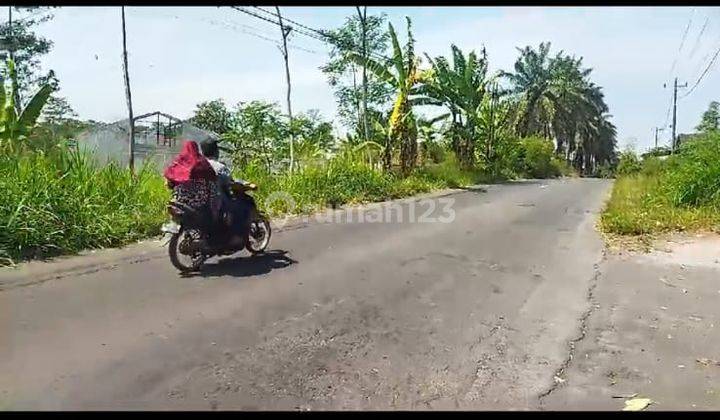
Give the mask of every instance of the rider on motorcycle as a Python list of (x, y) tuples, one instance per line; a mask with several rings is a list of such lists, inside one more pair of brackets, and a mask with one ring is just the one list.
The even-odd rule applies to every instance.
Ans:
[(217, 193), (216, 197), (219, 201), (219, 206), (212, 206), (218, 207), (226, 222), (227, 226), (231, 228), (234, 234), (233, 243), (241, 242), (248, 229), (252, 209), (249, 203), (242, 200), (233, 199), (231, 193), (231, 188), (233, 184), (241, 184), (254, 189), (254, 184), (241, 180), (234, 180), (230, 170), (225, 164), (219, 161), (219, 149), (216, 140), (210, 139), (202, 142), (201, 147), (202, 153), (206, 157), (217, 176), (216, 184), (217, 186)]

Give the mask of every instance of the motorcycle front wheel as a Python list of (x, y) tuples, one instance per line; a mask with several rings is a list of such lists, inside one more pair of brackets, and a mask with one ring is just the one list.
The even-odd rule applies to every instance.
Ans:
[(173, 234), (169, 242), (169, 254), (170, 260), (174, 267), (183, 273), (199, 271), (205, 259), (201, 252), (197, 249), (197, 245), (201, 238), (201, 234), (198, 230), (192, 229), (187, 230), (181, 229), (180, 232)]
[(250, 223), (250, 227), (246, 248), (252, 255), (255, 255), (264, 252), (268, 245), (270, 240), (271, 232), (270, 224), (266, 217), (260, 215)]

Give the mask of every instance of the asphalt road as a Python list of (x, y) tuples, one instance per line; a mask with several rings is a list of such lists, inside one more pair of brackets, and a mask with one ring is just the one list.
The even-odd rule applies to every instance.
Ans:
[(0, 292), (0, 409), (287, 409), (543, 409), (549, 401), (560, 408), (558, 388), (591, 318), (593, 299), (604, 257), (603, 244), (593, 225), (612, 184), (603, 180), (573, 179), (551, 181), (526, 181), (453, 194), (421, 223), (409, 223), (409, 204), (403, 204), (406, 220), (376, 223), (313, 223), (275, 233), (266, 256), (230, 258), (210, 262), (200, 276), (180, 277), (163, 253), (33, 284), (5, 285)]

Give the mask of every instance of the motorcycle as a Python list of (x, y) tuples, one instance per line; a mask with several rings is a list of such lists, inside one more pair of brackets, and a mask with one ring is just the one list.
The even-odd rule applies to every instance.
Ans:
[(258, 189), (254, 184), (234, 183), (230, 187), (231, 199), (245, 201), (250, 209), (249, 226), (240, 242), (233, 244), (234, 235), (229, 230), (215, 224), (209, 214), (197, 211), (180, 203), (171, 201), (166, 208), (172, 219), (161, 228), (163, 232), (171, 235), (168, 243), (170, 261), (177, 269), (183, 273), (199, 271), (206, 260), (214, 256), (220, 256), (231, 255), (245, 249), (253, 256), (264, 252), (270, 242), (271, 228), (268, 218), (258, 210), (254, 198), (246, 192)]

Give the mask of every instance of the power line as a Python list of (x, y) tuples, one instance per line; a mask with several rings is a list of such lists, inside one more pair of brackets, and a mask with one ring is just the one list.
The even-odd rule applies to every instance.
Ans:
[[(281, 26), (279, 22), (260, 15), (249, 10), (241, 7), (235, 6), (229, 6), (232, 8), (239, 11), (277, 26)], [(295, 32), (323, 41), (323, 39), (313, 34), (309, 33), (303, 31), (293, 27), (293, 29)], [(273, 16), (277, 16), (274, 13)], [(271, 13), (266, 11), (264, 12)]]
[[(683, 47), (693, 19), (696, 9), (693, 9), (693, 11), (683, 33), (679, 47), (671, 66), (668, 78), (672, 78), (674, 73), (677, 62)], [(670, 112), (673, 107), (674, 98), (674, 94), (671, 94), (669, 103), (664, 124), (663, 123), (664, 128), (667, 128), (670, 115)]]
[[(272, 38), (269, 36), (262, 33), (263, 31), (258, 28), (244, 24), (235, 22), (223, 21), (198, 16), (194, 16), (189, 19), (206, 22), (214, 26), (221, 26), (233, 31), (250, 35), (273, 43), (279, 46), (279, 40)], [(319, 51), (314, 50), (295, 45), (289, 44), (288, 47), (294, 49), (314, 54), (322, 55)], [(180, 19), (177, 14), (159, 13), (155, 11), (150, 14)]]
[[(327, 36), (324, 31), (315, 29), (307, 26), (291, 19), (286, 17), (283, 17), (284, 20), (288, 22), (297, 27), (299, 27), (311, 32), (319, 35), (322, 37)], [(252, 6), (252, 7), (261, 11), (274, 17), (279, 17), (276, 13), (263, 9), (258, 6)]]
[[(221, 25), (233, 30), (247, 34), (251, 35), (264, 40), (269, 41), (279, 46), (281, 45), (278, 40), (265, 36), (261, 34), (240, 28), (238, 28), (238, 24), (226, 22), (221, 22), (210, 19), (202, 19), (207, 21), (212, 24)], [(315, 54), (322, 54), (315, 50), (309, 49), (295, 45), (289, 44), (287, 47)], [(242, 26), (246, 26), (250, 28), (255, 29), (249, 26), (240, 24)]]
[(696, 9), (693, 9), (693, 11), (690, 18), (687, 26), (685, 29), (678, 52), (679, 53), (680, 53), (683, 47), (687, 37), (690, 28), (692, 24), (693, 19)]
[[(713, 53), (711, 48), (707, 53), (703, 55), (702, 59), (698, 61), (697, 65), (694, 69), (693, 74), (697, 74), (699, 75), (703, 66), (707, 61), (709, 57), (711, 57), (712, 53)], [(717, 45), (720, 41), (720, 36), (718, 36), (715, 42), (711, 43), (711, 45)]]
[(718, 48), (710, 62), (703, 72), (693, 86), (685, 95), (681, 96), (681, 99), (686, 97), (690, 95), (699, 84), (700, 82), (707, 73), (714, 63), (720, 53), (720, 48)]
[[(298, 25), (299, 29), (293, 26), (292, 28), (294, 32), (307, 36), (327, 44), (334, 46), (339, 44), (343, 44), (343, 42), (326, 31), (315, 29), (283, 16), (283, 20), (290, 22), (291, 24)], [(258, 14), (245, 8), (234, 6), (229, 6), (234, 9), (280, 27), (279, 22), (264, 16)], [(384, 63), (390, 60), (389, 58), (384, 56), (378, 55), (374, 53), (370, 53), (366, 55)], [(277, 14), (255, 6), (252, 6), (268, 15), (278, 18)], [(352, 48), (346, 48), (347, 50), (361, 54), (359, 50)]]
[[(320, 29), (316, 29), (300, 23), (284, 16), (283, 19), (304, 29), (318, 35), (320, 38), (313, 36), (316, 39), (334, 46), (343, 44), (343, 41), (328, 31)], [(389, 58), (369, 51), (368, 56), (384, 62), (389, 60)], [(258, 6), (251, 6), (275, 17), (279, 17), (275, 13), (261, 8)], [(357, 49), (347, 48), (351, 51), (358, 53), (361, 52)]]
[(697, 38), (688, 58), (692, 58), (692, 57), (697, 50), (697, 46), (698, 47), (700, 43), (700, 39), (701, 39), (709, 22), (709, 16), (707, 16), (703, 25), (699, 33)]
[(693, 13), (691, 15), (687, 25), (685, 28), (681, 41), (680, 45), (672, 64), (670, 71), (669, 77), (672, 78), (680, 53), (684, 45), (687, 35), (692, 24), (693, 17), (696, 9), (693, 9)]

